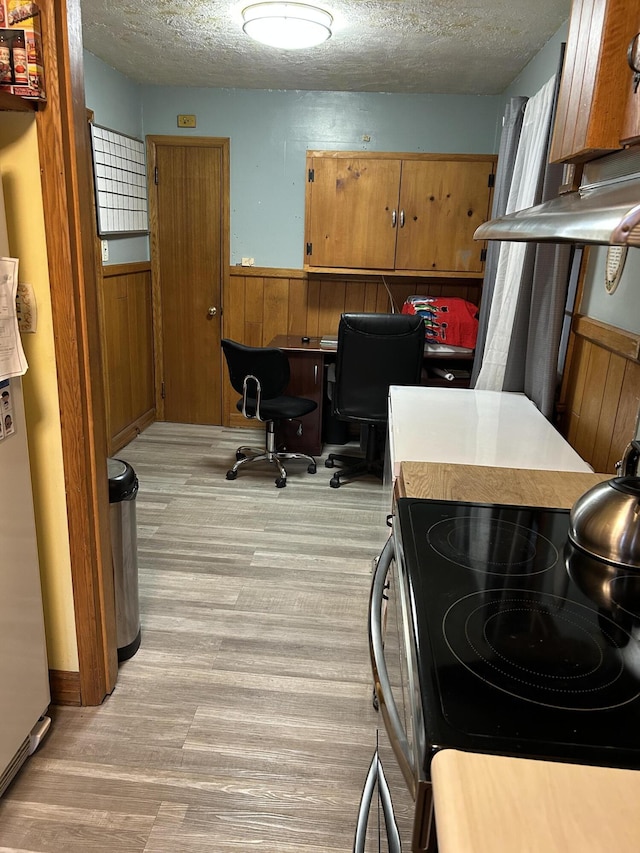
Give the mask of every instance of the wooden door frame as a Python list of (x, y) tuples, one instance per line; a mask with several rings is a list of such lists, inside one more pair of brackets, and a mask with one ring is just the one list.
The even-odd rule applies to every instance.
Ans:
[(115, 615), (112, 590), (106, 435), (94, 248), (95, 221), (92, 216), (90, 191), (93, 183), (85, 107), (80, 0), (39, 0), (42, 22), (44, 63), (46, 70), (47, 101), (36, 113), (57, 375), (60, 406), (60, 422), (79, 671), (76, 679), (74, 673), (51, 673), (52, 699), (85, 705), (98, 705), (115, 686), (118, 666)]
[[(162, 311), (159, 261), (157, 196), (155, 188), (155, 170), (157, 163), (157, 149), (158, 145), (181, 147), (189, 146), (219, 149), (222, 157), (221, 180), (222, 207), (221, 214), (221, 236), (222, 256), (221, 261), (222, 279), (220, 283), (220, 297), (221, 329), (224, 311), (223, 299), (229, 283), (230, 249), (230, 139), (226, 137), (191, 137), (151, 135), (146, 137), (147, 151), (147, 177), (148, 187), (153, 318), (155, 392), (155, 402), (158, 419), (164, 421), (165, 414), (164, 399), (162, 393), (163, 371)], [(222, 390), (222, 363), (220, 386)], [(219, 411), (223, 412), (221, 398)]]

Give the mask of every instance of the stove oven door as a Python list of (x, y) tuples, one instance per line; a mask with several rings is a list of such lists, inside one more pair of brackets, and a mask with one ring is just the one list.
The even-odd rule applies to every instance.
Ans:
[(402, 576), (402, 563), (394, 559), (395, 550), (393, 536), (385, 546), (378, 561), (372, 584), (369, 620), (369, 637), (376, 698), (384, 724), (378, 732), (378, 742), (369, 770), (361, 804), (354, 848), (355, 853), (366, 851), (367, 836), (379, 838), (379, 845), (370, 849), (393, 852), (417, 853), (430, 849), (428, 845), (432, 810), (431, 785), (421, 777), (420, 745), (424, 739), (416, 736), (416, 731), (422, 731), (421, 706), (416, 712), (414, 681), (417, 675), (414, 663), (415, 647)]

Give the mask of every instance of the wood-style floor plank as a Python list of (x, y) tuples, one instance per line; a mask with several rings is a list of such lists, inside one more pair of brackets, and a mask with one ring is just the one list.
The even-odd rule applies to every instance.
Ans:
[(155, 424), (117, 455), (133, 465), (141, 485), (136, 503), (142, 644), (135, 657), (121, 665), (116, 690), (99, 708), (53, 707), (51, 732), (0, 801), (0, 853), (86, 853), (90, 851), (122, 851), (128, 853), (232, 853), (256, 849), (276, 853), (336, 853), (351, 850), (359, 797), (374, 747), (378, 718), (371, 704), (371, 679), (366, 625), (371, 566), (386, 537), (384, 522), (390, 498), (377, 480), (368, 477), (335, 490), (328, 487), (331, 474), (319, 460), (317, 475), (309, 475), (303, 465), (290, 464), (287, 488), (275, 489), (275, 473), (268, 465), (242, 470), (235, 482), (224, 479), (238, 445), (246, 442), (246, 431), (187, 425)]

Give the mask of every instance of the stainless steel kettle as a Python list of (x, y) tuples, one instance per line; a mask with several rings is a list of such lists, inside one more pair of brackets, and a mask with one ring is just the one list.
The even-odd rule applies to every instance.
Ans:
[(636, 475), (640, 456), (640, 441), (634, 439), (627, 447), (620, 463), (616, 466), (621, 475), (591, 488), (576, 501), (571, 510), (569, 521), (569, 539), (575, 546), (596, 558), (624, 567), (640, 569), (640, 477)]

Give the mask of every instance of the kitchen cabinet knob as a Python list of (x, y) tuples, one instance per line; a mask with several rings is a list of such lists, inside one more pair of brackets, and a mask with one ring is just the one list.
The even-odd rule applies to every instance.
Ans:
[(397, 219), (397, 213), (395, 209), (392, 212), (392, 227), (396, 227)]
[(400, 227), (403, 228), (405, 224), (405, 214), (403, 208), (400, 212)]
[(209, 318), (211, 318), (217, 315), (217, 308), (213, 306), (211, 306), (208, 310), (207, 314)]

